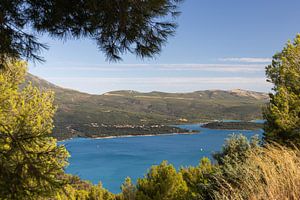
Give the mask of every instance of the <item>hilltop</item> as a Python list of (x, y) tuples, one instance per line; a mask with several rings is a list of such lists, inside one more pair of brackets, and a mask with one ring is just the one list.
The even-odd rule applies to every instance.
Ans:
[(59, 87), (29, 73), (26, 80), (44, 90), (51, 90), (55, 92), (55, 104), (59, 107), (54, 119), (55, 123), (54, 135), (60, 139), (79, 136), (86, 137), (92, 137), (131, 134), (147, 134), (151, 133), (158, 134), (165, 132), (181, 132), (183, 131), (167, 125), (173, 124), (203, 122), (214, 120), (229, 119), (248, 120), (261, 118), (261, 108), (268, 100), (268, 95), (264, 93), (242, 90), (222, 91), (224, 90), (211, 90), (199, 91), (188, 93), (167, 93), (154, 91), (147, 93), (129, 90), (109, 92), (101, 95), (93, 95), (65, 88)]

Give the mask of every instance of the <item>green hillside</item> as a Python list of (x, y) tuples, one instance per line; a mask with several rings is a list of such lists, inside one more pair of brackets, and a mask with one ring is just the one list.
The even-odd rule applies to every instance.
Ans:
[(178, 132), (183, 131), (178, 129), (166, 126), (172, 124), (201, 122), (222, 119), (231, 119), (248, 120), (261, 118), (261, 108), (268, 100), (268, 94), (241, 90), (226, 91), (216, 90), (198, 91), (190, 93), (169, 93), (157, 92), (143, 93), (135, 91), (117, 91), (106, 93), (102, 95), (93, 95), (59, 87), (30, 74), (26, 78), (34, 85), (47, 90), (52, 90), (56, 93), (55, 103), (58, 107), (57, 113), (55, 117), (55, 124), (54, 135), (59, 138), (66, 138), (80, 136), (92, 137), (129, 134), (143, 134), (169, 132)]

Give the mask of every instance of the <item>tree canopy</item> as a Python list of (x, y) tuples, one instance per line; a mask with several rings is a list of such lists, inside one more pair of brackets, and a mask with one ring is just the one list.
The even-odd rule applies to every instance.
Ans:
[(274, 141), (283, 144), (287, 144), (300, 145), (300, 34), (298, 34), (293, 43), (289, 41), (281, 52), (274, 55), (272, 64), (267, 67), (266, 72), (268, 79), (268, 81), (274, 84), (273, 89), (274, 93), (270, 95), (270, 103), (264, 111), (264, 116), (266, 120), (265, 131), (264, 136), (266, 141)]
[(67, 163), (67, 158), (69, 154), (63, 146), (57, 146), (55, 138), (49, 137), (53, 127), (53, 117), (55, 109), (53, 105), (53, 92), (41, 92), (36, 88), (30, 85), (22, 88), (20, 84), (24, 81), (24, 77), (26, 72), (26, 62), (21, 61), (7, 60), (5, 68), (0, 70), (0, 166), (0, 199), (37, 199), (42, 196), (50, 196), (64, 184), (64, 168)]
[(82, 0), (80, 1), (74, 0), (0, 0), (0, 55), (26, 59), (43, 60), (39, 53), (44, 49), (48, 49), (46, 45), (39, 42), (37, 37), (41, 34), (47, 33), (54, 38), (66, 39), (77, 38), (89, 38), (95, 41), (101, 51), (103, 51), (109, 60), (120, 60), (123, 53), (129, 52), (141, 57), (151, 57), (160, 52), (163, 45), (167, 42), (167, 38), (175, 33), (176, 25), (174, 19), (178, 14), (178, 4), (183, 0)]
[(161, 165), (156, 166), (152, 166), (152, 167), (144, 178), (138, 179), (137, 184), (137, 189), (136, 200), (150, 200), (154, 199), (161, 200), (159, 199), (170, 200), (181, 200), (185, 199), (186, 195), (188, 189), (186, 184), (183, 179), (182, 174), (176, 172), (176, 170), (173, 165), (169, 164), (165, 161), (160, 164)]

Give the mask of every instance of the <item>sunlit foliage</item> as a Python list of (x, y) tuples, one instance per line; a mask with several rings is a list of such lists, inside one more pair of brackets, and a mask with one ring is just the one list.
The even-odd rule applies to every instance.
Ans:
[(188, 189), (186, 183), (185, 183), (181, 174), (176, 172), (176, 170), (173, 165), (169, 164), (165, 161), (160, 164), (160, 165), (152, 167), (144, 178), (138, 180), (137, 185), (137, 189), (136, 200), (150, 200), (155, 199), (160, 200), (158, 199), (171, 200), (178, 200), (185, 199), (186, 195)]
[(67, 163), (68, 154), (66, 150), (63, 146), (57, 146), (56, 141), (50, 134), (53, 127), (53, 117), (55, 110), (53, 103), (53, 93), (49, 92), (42, 92), (30, 85), (22, 89), (19, 85), (23, 82), (26, 71), (26, 63), (22, 61), (18, 61), (7, 58), (6, 66), (0, 70), (0, 166), (0, 197), (4, 199), (35, 199), (41, 196), (50, 196), (64, 184), (63, 175), (63, 170)]
[(186, 183), (188, 187), (187, 199), (192, 200), (204, 200), (212, 199), (212, 198), (210, 194), (212, 191), (213, 187), (213, 183), (212, 179), (214, 175), (220, 173), (220, 169), (218, 165), (213, 165), (209, 159), (205, 157), (203, 158), (202, 158), (198, 166), (193, 167), (193, 166), (181, 169), (180, 172), (182, 174), (183, 178)]
[(270, 94), (270, 102), (264, 112), (264, 116), (267, 121), (266, 123), (264, 136), (266, 141), (275, 141), (275, 142), (287, 145), (300, 145), (300, 33), (295, 39), (293, 43), (289, 41), (280, 54), (276, 54), (273, 58), (272, 64), (267, 67), (266, 72), (269, 82), (274, 84), (273, 90), (275, 94)]

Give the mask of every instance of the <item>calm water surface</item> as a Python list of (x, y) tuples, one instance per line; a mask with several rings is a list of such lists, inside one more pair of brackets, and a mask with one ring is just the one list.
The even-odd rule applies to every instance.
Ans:
[(249, 137), (257, 134), (261, 135), (262, 131), (213, 130), (203, 128), (199, 124), (181, 125), (179, 127), (200, 131), (200, 134), (186, 135), (144, 136), (104, 139), (86, 139), (80, 138), (68, 140), (60, 143), (65, 145), (71, 154), (70, 163), (65, 172), (77, 175), (83, 179), (89, 180), (96, 184), (101, 181), (104, 187), (115, 193), (120, 192), (120, 186), (127, 176), (131, 177), (134, 181), (145, 174), (151, 165), (158, 164), (165, 160), (167, 160), (178, 168), (182, 166), (197, 165), (202, 157), (211, 157), (212, 153), (220, 150), (225, 140), (229, 134), (236, 133), (242, 133)]

